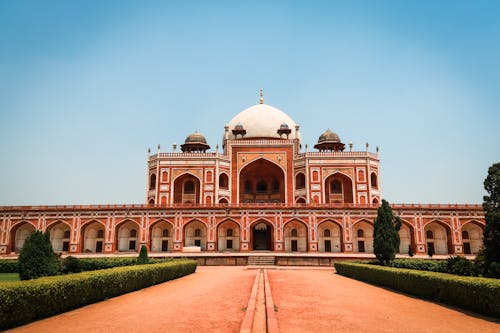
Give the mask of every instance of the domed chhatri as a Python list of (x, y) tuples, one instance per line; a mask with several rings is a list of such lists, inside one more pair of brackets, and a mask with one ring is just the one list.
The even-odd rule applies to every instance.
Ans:
[(205, 136), (200, 133), (196, 132), (187, 136), (184, 144), (181, 145), (181, 150), (184, 152), (206, 152), (206, 150), (210, 149), (210, 147), (207, 143)]
[(280, 137), (284, 134), (286, 135), (287, 139), (288, 139), (290, 132), (291, 134), (291, 130), (288, 125), (289, 124), (283, 123), (283, 124), (282, 123), (277, 131), (277, 132), (280, 136)]
[(314, 148), (319, 150), (320, 151), (333, 151), (335, 152), (344, 151), (346, 145), (342, 143), (338, 135), (330, 130), (331, 129), (327, 129), (324, 133), (319, 136), (318, 142), (314, 147)]

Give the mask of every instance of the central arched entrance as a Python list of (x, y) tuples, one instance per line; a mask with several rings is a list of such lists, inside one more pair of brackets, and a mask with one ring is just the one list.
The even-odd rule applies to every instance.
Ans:
[(252, 162), (243, 168), (240, 174), (239, 185), (239, 201), (242, 203), (285, 203), (285, 185), (284, 172), (279, 166), (274, 163), (262, 158)]
[(272, 225), (264, 221), (259, 221), (252, 225), (252, 250), (261, 251), (273, 251), (273, 230)]

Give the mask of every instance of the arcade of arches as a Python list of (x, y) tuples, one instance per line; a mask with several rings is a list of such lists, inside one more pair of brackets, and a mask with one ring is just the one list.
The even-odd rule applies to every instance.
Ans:
[[(155, 253), (180, 251), (184, 248), (198, 248), (198, 251), (214, 251), (227, 252), (250, 251), (306, 252), (337, 253), (343, 252), (366, 253), (373, 253), (373, 222), (367, 219), (354, 220), (350, 230), (344, 230), (343, 223), (333, 219), (321, 219), (313, 230), (305, 220), (293, 218), (283, 222), (279, 230), (269, 219), (254, 219), (245, 231), (236, 219), (226, 219), (216, 223), (211, 230), (205, 219), (193, 219), (176, 228), (172, 221), (159, 218), (152, 221), (146, 229), (140, 227), (139, 221), (132, 219), (120, 220), (113, 229), (108, 230), (103, 222), (98, 220), (89, 220), (82, 224), (80, 231), (76, 232), (67, 222), (56, 221), (48, 225), (46, 229), (50, 236), (50, 240), (55, 251), (60, 252), (104, 253), (108, 252), (138, 252), (141, 245), (146, 245), (150, 251)], [(437, 255), (446, 255), (454, 253), (477, 254), (482, 244), (483, 224), (474, 220), (466, 221), (455, 234), (460, 237), (458, 242), (453, 240), (450, 227), (441, 220), (431, 220), (425, 223), (420, 234), (416, 232), (414, 225), (404, 220), (399, 232), (400, 238), (399, 254), (407, 254), (410, 247), (414, 253), (426, 254), (429, 248)], [(19, 222), (12, 227), (10, 233), (10, 252), (19, 252), (28, 236), (35, 230), (33, 224), (26, 222)], [(75, 233), (76, 243), (71, 237)], [(107, 251), (106, 244), (110, 246)], [(77, 246), (72, 250), (73, 245)]]

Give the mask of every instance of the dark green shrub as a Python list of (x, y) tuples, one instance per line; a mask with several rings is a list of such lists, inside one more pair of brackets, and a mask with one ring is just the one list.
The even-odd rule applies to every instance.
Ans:
[[(102, 257), (100, 258), (82, 258), (78, 259), (81, 265), (82, 271), (90, 271), (118, 267), (136, 265), (137, 263), (137, 258), (110, 258)], [(18, 273), (18, 260), (0, 260), (0, 273)], [(150, 258), (148, 263), (159, 263), (174, 260), (170, 258)], [(62, 263), (65, 259), (61, 259), (61, 269), (62, 271)]]
[(484, 181), (484, 187), (488, 195), (483, 197), (483, 207), (485, 214), (485, 218), (486, 224), (483, 233), (484, 255), (484, 274), (488, 276), (500, 278), (500, 163), (494, 163), (488, 170), (488, 175)]
[(472, 262), (463, 257), (457, 256), (452, 256), (454, 257), (449, 257), (446, 261), (446, 273), (465, 276), (472, 276), (476, 275), (475, 273), (474, 266)]
[(6, 329), (50, 316), (89, 304), (147, 287), (193, 273), (196, 269), (196, 261), (188, 260), (173, 260), (165, 263), (127, 267), (120, 267), (103, 270), (65, 275), (47, 277), (26, 281), (12, 282), (0, 284), (0, 330)]
[(27, 238), (21, 250), (18, 261), (18, 270), (21, 280), (34, 279), (43, 276), (48, 276), (57, 274), (58, 270), (58, 261), (51, 245), (48, 233), (44, 234), (40, 231), (35, 231)]
[(137, 262), (140, 264), (145, 264), (149, 263), (149, 259), (146, 246), (144, 245), (142, 245), (140, 251), (140, 253), (138, 257)]
[(400, 238), (398, 232), (401, 226), (401, 221), (399, 217), (393, 215), (392, 210), (389, 204), (386, 200), (382, 200), (382, 203), (377, 212), (377, 217), (374, 224), (373, 243), (374, 253), (376, 257), (382, 264), (386, 265), (394, 259), (400, 244)]
[(419, 271), (407, 269), (402, 269), (390, 267), (348, 262), (336, 262), (334, 265), (338, 274), (379, 285), (427, 299), (441, 302), (487, 315), (500, 317), (500, 280), (477, 277), (468, 277), (432, 272)]
[(6, 260), (0, 260), (0, 273), (17, 273), (18, 271), (18, 261), (16, 260), (4, 259)]
[(61, 260), (61, 267), (62, 265), (61, 271), (66, 274), (69, 273), (78, 273), (82, 271), (82, 265), (77, 257), (69, 256)]

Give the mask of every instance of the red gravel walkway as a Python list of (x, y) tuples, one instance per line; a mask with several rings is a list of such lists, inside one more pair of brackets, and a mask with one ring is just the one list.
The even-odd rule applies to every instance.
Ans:
[[(311, 268), (292, 270), (267, 270), (274, 303), (277, 307), (276, 316), (280, 332), (402, 332), (406, 333), (419, 332), (479, 332), (483, 333), (500, 332), (500, 324), (463, 312), (393, 292), (334, 274), (332, 269), (315, 270)], [(196, 333), (215, 332), (238, 332), (243, 319), (257, 271), (243, 267), (198, 267), (196, 273), (182, 278), (98, 303), (17, 328), (15, 332), (55, 333), (60, 332), (122, 332), (182, 332)]]
[(74, 332), (122, 332), (145, 332), (149, 333), (160, 332), (238, 332), (242, 321), (256, 272), (255, 270), (246, 270), (239, 267), (198, 267), (196, 273), (185, 277), (111, 299), (20, 327), (14, 332), (35, 332), (39, 333)]
[(458, 310), (449, 308), (389, 291), (384, 289), (334, 274), (330, 271), (320, 270), (291, 270), (287, 271), (273, 270), (268, 270), (269, 278), (274, 302), (278, 308), (277, 316), (280, 330), (287, 333), (322, 332), (401, 332), (408, 333), (437, 332), (441, 333), (452, 332), (479, 332), (484, 333), (493, 332), (500, 333), (500, 324), (466, 314)]

